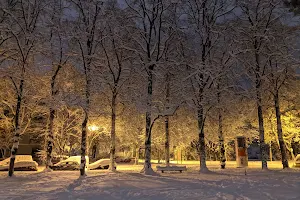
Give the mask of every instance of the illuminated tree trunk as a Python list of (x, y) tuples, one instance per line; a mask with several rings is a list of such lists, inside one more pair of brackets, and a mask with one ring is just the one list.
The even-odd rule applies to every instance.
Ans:
[(221, 111), (219, 111), (218, 118), (219, 123), (218, 132), (219, 143), (220, 159), (220, 163), (221, 169), (225, 169), (226, 162), (225, 151), (224, 141), (223, 132), (223, 121)]
[[(84, 72), (86, 84), (85, 85), (85, 107), (83, 108), (84, 112), (84, 119), (82, 125), (81, 147), (81, 157), (80, 174), (81, 176), (85, 175), (85, 171), (86, 161), (85, 157), (87, 148), (87, 141), (86, 143), (87, 137), (87, 125), (89, 116), (90, 102), (90, 91), (91, 87), (90, 70), (91, 59), (89, 58), (88, 58), (86, 62), (86, 57), (83, 55)], [(89, 38), (87, 42), (88, 54), (89, 56), (91, 55), (92, 45), (90, 40)]]
[(85, 171), (86, 161), (85, 157), (86, 153), (86, 147), (87, 131), (88, 114), (88, 111), (86, 110), (84, 110), (84, 119), (82, 124), (82, 128), (81, 143), (81, 158), (80, 171), (80, 175), (83, 176), (85, 175)]
[(219, 111), (219, 140), (220, 156), (220, 161), (221, 169), (225, 169), (226, 162), (225, 151), (224, 139), (223, 132), (223, 120), (222, 115)]
[(255, 83), (256, 97), (257, 111), (259, 127), (259, 132), (260, 148), (262, 163), (262, 169), (268, 169), (267, 162), (267, 156), (268, 152), (267, 151), (267, 147), (265, 143), (264, 134), (264, 125), (262, 107), (262, 91), (261, 93), (262, 87), (262, 82), (260, 62), (259, 52), (257, 51), (259, 42), (255, 39), (254, 43), (255, 55), (254, 53), (255, 59), (255, 65), (256, 63), (255, 70)]
[(150, 174), (153, 173), (153, 170), (151, 166), (151, 116), (152, 98), (153, 80), (153, 71), (154, 67), (155, 66), (151, 65), (148, 70), (148, 83), (147, 102), (146, 121), (146, 129), (145, 148), (145, 158), (144, 167), (142, 171), (142, 172), (146, 174)]
[(273, 157), (272, 148), (272, 142), (270, 141), (269, 147), (269, 151), (270, 161), (273, 161)]
[(283, 168), (289, 168), (289, 165), (287, 157), (287, 152), (285, 143), (283, 137), (282, 125), (281, 120), (281, 114), (280, 110), (279, 97), (278, 90), (276, 90), (276, 92), (274, 96), (274, 101), (276, 114), (277, 126), (277, 131), (279, 143), (281, 153), (282, 161)]
[(47, 140), (48, 140), (47, 143), (47, 153), (46, 164), (46, 168), (48, 168), (49, 169), (52, 165), (52, 154), (53, 146), (54, 136), (53, 127), (53, 123), (55, 116), (55, 110), (52, 108), (50, 108), (49, 111), (50, 116), (49, 117), (49, 130)]
[(55, 109), (53, 109), (53, 99), (55, 95), (57, 92), (55, 89), (55, 81), (59, 71), (61, 69), (61, 65), (58, 65), (52, 77), (51, 82), (51, 99), (52, 99), (49, 111), (49, 130), (47, 140), (47, 153), (46, 164), (46, 168), (48, 168), (52, 166), (52, 154), (54, 137), (54, 133), (53, 129), (55, 114)]
[(199, 137), (198, 141), (199, 147), (200, 167), (200, 172), (206, 172), (208, 170), (206, 164), (206, 150), (205, 145), (204, 128), (204, 120), (203, 111), (203, 107), (204, 106), (200, 105), (197, 112), (198, 114), (198, 125)]
[(165, 141), (165, 158), (166, 166), (169, 166), (170, 164), (170, 146), (169, 142), (170, 138), (169, 133), (169, 118), (167, 115), (165, 118), (165, 138), (166, 136)]
[(14, 172), (14, 165), (16, 156), (18, 149), (20, 138), (20, 128), (19, 121), (21, 106), (23, 94), (24, 81), (25, 67), (26, 66), (23, 66), (22, 73), (22, 78), (20, 82), (19, 89), (20, 90), (15, 92), (17, 92), (17, 103), (15, 115), (14, 117), (15, 131), (13, 139), (13, 145), (11, 151), (10, 163), (9, 168), (9, 176), (12, 176)]
[(140, 164), (139, 163), (140, 149), (140, 147), (138, 147), (134, 150), (136, 151), (135, 164), (136, 165)]
[[(221, 105), (221, 93), (219, 92), (217, 94), (218, 106), (219, 104), (218, 113), (218, 129), (219, 147), (219, 153), (220, 165), (221, 169), (225, 169), (226, 162), (225, 151), (224, 141), (223, 130), (223, 122), (222, 111), (220, 107)], [(217, 86), (219, 91), (219, 84)]]
[(259, 132), (260, 148), (262, 163), (262, 169), (268, 169), (267, 164), (267, 150), (266, 145), (264, 139), (264, 125), (262, 109), (262, 103), (261, 94), (259, 90), (259, 87), (255, 88), (257, 89), (257, 110), (259, 126)]
[[(169, 127), (169, 117), (167, 116), (165, 116), (165, 158), (166, 166), (169, 166), (170, 164), (170, 144)], [(171, 75), (167, 74), (166, 79), (166, 104), (167, 104), (166, 108), (168, 111), (169, 107), (170, 90), (170, 76)]]
[(115, 148), (116, 150), (115, 143), (116, 134), (115, 136), (116, 115), (116, 98), (115, 91), (114, 89), (113, 93), (111, 105), (111, 138), (110, 156), (110, 163), (109, 170), (112, 171), (116, 171), (115, 166)]

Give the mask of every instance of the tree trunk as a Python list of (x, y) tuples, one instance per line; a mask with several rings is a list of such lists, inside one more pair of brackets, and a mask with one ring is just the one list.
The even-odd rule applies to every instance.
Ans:
[(9, 171), (8, 175), (11, 177), (13, 175), (14, 171), (14, 164), (16, 156), (18, 149), (20, 137), (20, 128), (19, 121), (21, 106), (23, 94), (24, 78), (25, 70), (25, 66), (23, 66), (22, 73), (22, 78), (20, 82), (19, 89), (20, 90), (15, 92), (17, 92), (17, 103), (15, 115), (14, 121), (15, 125), (15, 131), (13, 139), (13, 145), (11, 149), (11, 154), (9, 167)]
[(149, 65), (148, 76), (148, 83), (147, 102), (146, 121), (146, 129), (145, 148), (145, 158), (144, 167), (142, 171), (143, 173), (148, 174), (153, 174), (154, 172), (151, 166), (151, 112), (152, 102), (153, 76), (153, 71), (154, 67), (152, 64), (150, 67)]
[[(169, 166), (170, 164), (170, 149), (169, 142), (170, 144), (169, 127), (169, 117), (167, 116), (165, 116), (165, 160), (166, 166)], [(170, 89), (170, 77), (169, 73), (167, 73), (166, 78), (166, 108), (168, 111), (169, 107)]]
[(259, 131), (260, 148), (262, 163), (262, 169), (268, 169), (267, 162), (267, 150), (266, 145), (264, 139), (264, 125), (262, 109), (261, 93), (258, 90), (257, 92), (257, 109), (258, 113)]
[(218, 131), (219, 135), (218, 133), (219, 141), (220, 159), (220, 163), (221, 169), (225, 169), (226, 162), (225, 151), (224, 141), (223, 132), (223, 121), (221, 111), (219, 111), (219, 115), (218, 119), (219, 123)]
[(84, 63), (84, 69), (86, 82), (85, 95), (85, 105), (86, 103), (84, 110), (84, 119), (82, 123), (82, 127), (81, 146), (81, 155), (80, 174), (82, 176), (86, 175), (85, 174), (86, 159), (85, 159), (87, 147), (87, 125), (89, 116), (90, 98), (90, 91), (91, 81), (89, 75), (90, 66), (90, 62), (89, 60), (87, 64)]
[(272, 148), (272, 142), (270, 142), (269, 147), (269, 151), (270, 161), (273, 161), (273, 157)]
[(136, 151), (135, 160), (135, 165), (138, 165), (139, 163), (140, 147), (138, 147), (134, 150)]
[(165, 158), (166, 166), (169, 166), (170, 164), (170, 150), (169, 139), (170, 141), (169, 132), (169, 118), (167, 115), (165, 118), (165, 132), (166, 130), (165, 137), (166, 137), (165, 140)]
[(115, 165), (115, 148), (116, 150), (115, 143), (116, 134), (115, 136), (116, 115), (116, 99), (115, 90), (114, 92), (111, 104), (112, 108), (111, 113), (111, 139), (110, 156), (110, 163), (109, 170), (114, 172), (115, 170), (116, 172)]
[(47, 151), (46, 168), (50, 169), (49, 168), (51, 165), (52, 167), (52, 156), (53, 144), (54, 138), (53, 127), (53, 123), (55, 115), (55, 110), (51, 108), (50, 109), (49, 124), (49, 128), (47, 147)]
[(87, 127), (89, 115), (90, 103), (90, 91), (91, 87), (90, 70), (91, 61), (92, 49), (92, 40), (90, 37), (87, 41), (87, 58), (84, 54), (84, 51), (81, 49), (83, 63), (85, 79), (86, 82), (85, 87), (85, 100), (84, 115), (85, 113), (84, 119), (82, 124), (82, 128), (81, 147), (81, 158), (80, 171), (80, 175), (83, 176), (85, 175), (85, 171), (86, 161), (85, 157), (87, 148)]
[[(225, 151), (224, 141), (223, 130), (223, 122), (222, 111), (220, 107), (221, 105), (221, 93), (218, 91), (217, 95), (218, 105), (219, 106), (218, 111), (218, 126), (219, 124), (218, 131), (219, 145), (220, 157), (219, 155), (221, 169), (225, 169), (226, 162)], [(217, 86), (219, 91), (219, 83)]]
[(281, 116), (279, 100), (279, 95), (277, 90), (274, 96), (274, 101), (276, 114), (277, 126), (277, 131), (279, 143), (281, 153), (282, 161), (283, 168), (289, 168), (289, 165), (287, 157), (287, 152), (285, 143), (283, 137), (282, 125), (281, 120)]
[(156, 163), (160, 164), (161, 157), (160, 156), (160, 150), (161, 149), (157, 148), (158, 162)]
[(80, 175), (83, 176), (85, 175), (85, 171), (86, 161), (85, 157), (86, 155), (86, 147), (87, 131), (88, 114), (88, 113), (85, 109), (85, 114), (84, 119), (82, 125), (82, 129), (81, 146), (81, 158), (80, 171)]
[(205, 145), (204, 128), (204, 123), (203, 108), (201, 104), (198, 108), (198, 121), (199, 139), (199, 148), (200, 166), (200, 172), (204, 172), (208, 171), (206, 164), (206, 152)]
[(55, 116), (55, 109), (53, 109), (53, 99), (57, 91), (55, 89), (55, 81), (59, 71), (60, 70), (62, 66), (60, 65), (58, 65), (51, 79), (51, 96), (52, 100), (49, 111), (49, 130), (47, 140), (47, 153), (46, 164), (46, 168), (50, 168), (48, 167), (52, 166), (52, 154), (54, 137), (53, 124)]
[(256, 99), (257, 109), (259, 128), (259, 132), (260, 148), (262, 163), (262, 169), (268, 169), (267, 162), (267, 147), (265, 143), (264, 134), (264, 125), (262, 109), (262, 91), (261, 93), (262, 85), (261, 71), (260, 62), (260, 56), (258, 50), (258, 42), (255, 38), (254, 46), (255, 52), (255, 60), (256, 64), (255, 69), (255, 79)]

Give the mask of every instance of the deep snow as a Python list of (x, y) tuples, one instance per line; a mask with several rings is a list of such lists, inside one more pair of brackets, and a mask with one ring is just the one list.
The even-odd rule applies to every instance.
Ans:
[(71, 199), (106, 199), (110, 200), (117, 199), (188, 199), (264, 199), (300, 199), (300, 171), (296, 169), (263, 171), (258, 168), (248, 168), (245, 176), (245, 170), (232, 167), (226, 170), (222, 170), (209, 166), (211, 172), (206, 174), (200, 174), (197, 168), (192, 166), (188, 166), (188, 171), (181, 173), (164, 173), (159, 176), (148, 176), (138, 173), (143, 166), (118, 165), (119, 173), (109, 173), (105, 170), (89, 171), (85, 178), (79, 178), (79, 171), (74, 171), (64, 172), (60, 171), (46, 172), (16, 172), (14, 177), (7, 177), (7, 172), (0, 172), (0, 199)]

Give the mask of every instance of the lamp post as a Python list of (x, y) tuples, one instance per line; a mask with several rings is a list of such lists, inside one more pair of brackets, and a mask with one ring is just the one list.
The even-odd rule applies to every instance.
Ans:
[(95, 125), (90, 125), (92, 126), (88, 126), (88, 130), (91, 131), (95, 131), (99, 130), (99, 127)]
[[(89, 127), (88, 125), (88, 131), (89, 129), (88, 136), (89, 137), (90, 137), (90, 132), (94, 132), (99, 130), (100, 128), (98, 126), (94, 125), (90, 125)], [(87, 148), (87, 155), (89, 155), (89, 151), (90, 145), (91, 145), (93, 141), (93, 136), (92, 139), (89, 143), (88, 141)], [(89, 142), (89, 138), (88, 139)]]

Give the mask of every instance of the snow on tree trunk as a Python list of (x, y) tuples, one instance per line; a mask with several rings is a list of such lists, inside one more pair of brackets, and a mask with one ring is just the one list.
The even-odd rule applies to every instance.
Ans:
[(218, 109), (218, 133), (220, 157), (219, 156), (220, 161), (220, 165), (221, 169), (225, 169), (226, 162), (225, 151), (224, 141), (223, 130), (223, 122), (222, 109), (220, 108), (221, 104), (221, 98), (220, 85), (218, 82), (217, 89), (218, 89), (217, 98), (219, 108)]
[(87, 131), (88, 114), (87, 110), (86, 112), (85, 110), (85, 116), (82, 124), (82, 128), (81, 145), (81, 158), (80, 171), (80, 175), (83, 176), (85, 175), (85, 171), (86, 161), (85, 157), (86, 153), (86, 147)]
[(218, 114), (219, 115), (218, 118), (219, 127), (218, 128), (219, 147), (220, 155), (220, 163), (221, 169), (225, 169), (226, 162), (225, 151), (224, 141), (223, 132), (223, 123), (222, 114), (220, 110)]
[(48, 140), (47, 145), (47, 153), (46, 164), (46, 168), (50, 168), (51, 165), (52, 167), (52, 154), (53, 146), (54, 136), (53, 127), (53, 123), (55, 116), (55, 110), (51, 108), (50, 108), (49, 125), (49, 131), (47, 139)]
[[(90, 104), (90, 91), (91, 87), (90, 70), (90, 66), (91, 62), (89, 59), (87, 63), (84, 62), (84, 68), (86, 84), (85, 87), (85, 100), (84, 115), (85, 113), (84, 119), (82, 125), (81, 147), (81, 155), (80, 174), (81, 176), (85, 175), (85, 171), (86, 161), (85, 157), (86, 153), (87, 145), (86, 139), (87, 141), (87, 126), (89, 114)], [(91, 42), (87, 42), (88, 49), (91, 49)]]
[(198, 112), (198, 122), (199, 140), (199, 148), (200, 166), (200, 172), (207, 172), (208, 170), (208, 169), (206, 165), (206, 151), (205, 144), (204, 127), (204, 120), (203, 111), (203, 107), (200, 105), (197, 112)]
[[(264, 93), (262, 86), (265, 80), (266, 70), (266, 60), (270, 59), (270, 56), (267, 52), (269, 51), (271, 40), (267, 40), (264, 38), (274, 38), (274, 33), (278, 29), (276, 28), (280, 21), (280, 17), (278, 17), (278, 11), (280, 4), (279, 0), (275, 2), (272, 0), (257, 0), (255, 1), (236, 1), (237, 5), (238, 5), (242, 12), (241, 17), (245, 23), (241, 23), (236, 29), (241, 33), (242, 39), (240, 40), (243, 45), (242, 49), (243, 48), (247, 48), (249, 50), (244, 54), (243, 59), (249, 57), (249, 61), (241, 60), (243, 64), (247, 67), (254, 84), (256, 107), (257, 105), (257, 111), (259, 130), (260, 150), (262, 162), (262, 169), (268, 169), (267, 162), (268, 149), (265, 143), (263, 114), (262, 101), (262, 96)], [(273, 52), (272, 52), (271, 55), (278, 55)]]
[(47, 154), (46, 163), (46, 167), (48, 170), (51, 165), (52, 167), (52, 154), (54, 137), (53, 124), (55, 116), (55, 109), (53, 109), (53, 99), (55, 95), (57, 92), (55, 89), (55, 84), (56, 78), (58, 74), (60, 69), (61, 69), (61, 65), (58, 65), (51, 79), (51, 97), (52, 99), (49, 111), (49, 130), (47, 140)]
[(283, 137), (282, 125), (281, 120), (281, 114), (280, 110), (279, 97), (278, 90), (277, 90), (274, 96), (274, 101), (276, 114), (277, 126), (277, 131), (279, 143), (281, 153), (282, 161), (283, 168), (289, 168), (289, 165), (287, 157), (287, 152), (285, 143)]
[[(165, 160), (166, 166), (169, 166), (170, 162), (170, 149), (169, 142), (170, 144), (169, 127), (169, 116), (165, 116)], [(170, 109), (169, 108), (170, 89), (170, 75), (171, 74), (167, 73), (166, 78), (166, 110)]]
[[(23, 91), (24, 82), (24, 78), (22, 78), (20, 82), (19, 92), (18, 90), (17, 92), (17, 103), (15, 115), (14, 120), (15, 127), (15, 131), (13, 139), (13, 145), (11, 150), (11, 154), (9, 167), (9, 171), (8, 175), (10, 176), (13, 176), (14, 170), (14, 164), (16, 156), (18, 149), (20, 138), (20, 128), (19, 121), (21, 105), (22, 101)], [(25, 66), (23, 66), (22, 73), (22, 77), (24, 76), (25, 70)]]
[[(77, 3), (72, 1), (79, 10), (79, 16), (81, 16), (81, 22), (84, 27), (82, 35), (77, 40), (79, 47), (84, 70), (85, 86), (84, 90), (85, 94), (85, 104), (83, 108), (85, 116), (82, 125), (81, 148), (81, 155), (80, 174), (81, 176), (85, 175), (86, 158), (85, 160), (87, 145), (87, 126), (89, 117), (90, 105), (90, 95), (92, 87), (91, 72), (90, 74), (91, 69), (93, 54), (94, 56), (94, 51), (93, 51), (96, 46), (95, 39), (95, 30), (97, 25), (98, 19), (100, 12), (100, 7), (99, 2), (89, 1), (83, 2), (85, 1), (78, 1), (81, 3)], [(86, 15), (84, 7), (85, 6), (93, 8), (94, 12), (89, 12), (89, 15)], [(84, 6), (82, 3), (86, 3)], [(86, 38), (83, 36), (87, 36)]]
[[(11, 76), (10, 78), (12, 81), (16, 91), (17, 97), (16, 110), (14, 118), (14, 129), (13, 145), (11, 151), (9, 170), (8, 175), (12, 176), (14, 172), (14, 164), (16, 156), (18, 149), (20, 137), (20, 126), (19, 122), (22, 99), (23, 99), (23, 90), (25, 78), (25, 70), (29, 62), (31, 62), (33, 57), (33, 53), (36, 52), (34, 48), (37, 46), (38, 38), (35, 34), (39, 33), (40, 36), (39, 28), (36, 24), (40, 21), (39, 18), (41, 12), (44, 7), (43, 5), (43, 1), (18, 1), (12, 4), (16, 4), (7, 10), (3, 7), (2, 9), (9, 19), (9, 24), (2, 26), (3, 31), (7, 33), (11, 39), (15, 40), (10, 46), (13, 53), (11, 59), (22, 65), (18, 78), (20, 81), (18, 86)], [(14, 50), (14, 45), (16, 47)]]
[(257, 110), (259, 126), (259, 132), (260, 148), (262, 164), (262, 169), (268, 169), (267, 164), (267, 150), (266, 145), (264, 139), (264, 125), (262, 109), (262, 105), (261, 92), (259, 91), (259, 87), (255, 88), (257, 89), (256, 94), (257, 92)]
[[(84, 119), (82, 125), (81, 147), (81, 155), (80, 174), (81, 176), (85, 175), (85, 171), (86, 161), (85, 157), (86, 153), (87, 145), (86, 139), (87, 141), (87, 125), (89, 116), (90, 100), (91, 78), (90, 80), (90, 60), (86, 63), (84, 63), (85, 81), (86, 79), (85, 92), (85, 96)], [(89, 49), (90, 47), (90, 45), (86, 45), (88, 46)], [(90, 44), (90, 42), (86, 43), (89, 44)]]
[(265, 143), (264, 134), (264, 125), (262, 107), (262, 80), (263, 82), (261, 75), (260, 56), (258, 50), (257, 52), (258, 46), (258, 42), (255, 38), (254, 44), (255, 54), (254, 53), (255, 59), (255, 69), (254, 67), (255, 75), (255, 83), (256, 99), (257, 109), (259, 128), (259, 132), (260, 148), (262, 164), (262, 169), (268, 169), (267, 162), (267, 156), (268, 152), (267, 151), (267, 147)]
[(116, 150), (115, 144), (116, 136), (115, 132), (116, 118), (116, 96), (117, 95), (113, 94), (111, 105), (112, 106), (111, 119), (111, 138), (110, 155), (110, 161), (109, 170), (114, 172), (115, 170), (116, 172), (115, 165), (115, 148)]
[(166, 166), (169, 166), (170, 164), (170, 148), (169, 143), (170, 139), (169, 132), (169, 118), (167, 115), (165, 118), (165, 158)]
[(145, 158), (144, 167), (141, 172), (147, 174), (147, 175), (151, 175), (155, 174), (151, 166), (151, 116), (152, 98), (153, 79), (153, 71), (154, 67), (152, 64), (148, 69), (148, 82), (147, 101), (146, 122), (146, 128), (145, 147)]

